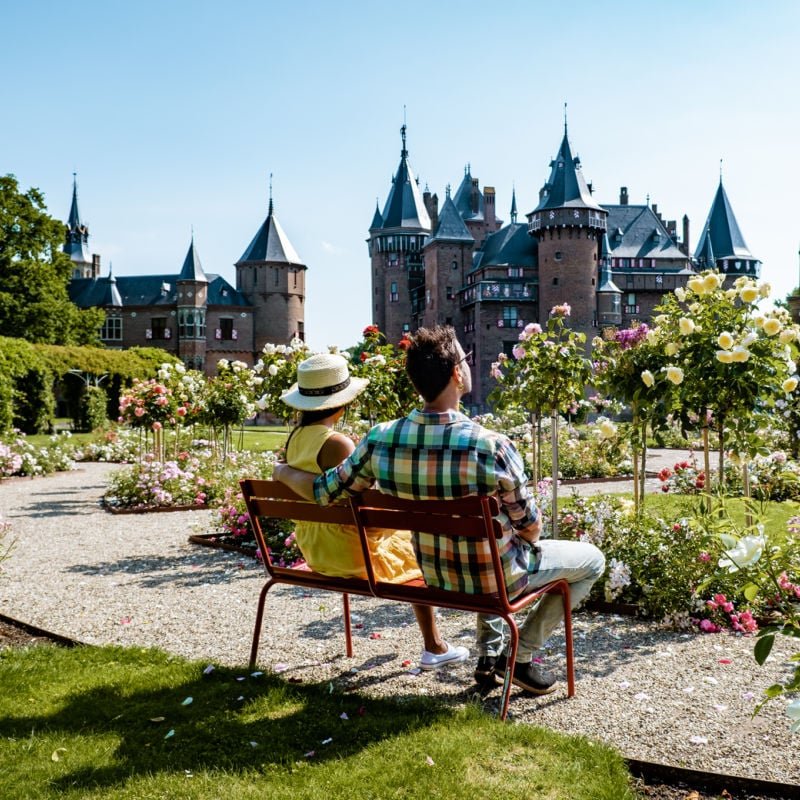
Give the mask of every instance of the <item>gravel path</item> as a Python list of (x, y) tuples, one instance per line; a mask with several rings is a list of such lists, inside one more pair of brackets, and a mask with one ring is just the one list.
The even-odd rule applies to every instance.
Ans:
[[(188, 534), (207, 531), (209, 515), (204, 511), (135, 515), (110, 515), (99, 506), (107, 475), (115, 466), (85, 463), (79, 470), (45, 478), (0, 481), (0, 513), (12, 523), (16, 545), (0, 576), (0, 613), (88, 643), (155, 646), (192, 659), (229, 664), (246, 664), (254, 612), (263, 574), (261, 567), (243, 556), (188, 544)], [(667, 632), (628, 618), (581, 613), (575, 617), (577, 696), (568, 701), (564, 684), (549, 698), (526, 698), (512, 691), (511, 715), (516, 721), (539, 724), (570, 733), (582, 733), (613, 744), (629, 757), (800, 785), (799, 738), (789, 733), (784, 701), (774, 702), (756, 718), (750, 717), (764, 687), (789, 675), (791, 651), (786, 641), (779, 641), (763, 669), (752, 660), (752, 640), (727, 634), (705, 635)], [(410, 607), (354, 597), (355, 658), (345, 659), (339, 596), (277, 587), (268, 597), (259, 664), (304, 681), (332, 681), (340, 689), (356, 689), (377, 695), (434, 694), (462, 703), (472, 698), (474, 660), (442, 672), (414, 674), (420, 643)], [(474, 622), (470, 614), (443, 611), (440, 626), (449, 640), (472, 646)], [(564, 676), (563, 645), (555, 634), (544, 663), (558, 675)], [(485, 702), (496, 704), (499, 688)]]

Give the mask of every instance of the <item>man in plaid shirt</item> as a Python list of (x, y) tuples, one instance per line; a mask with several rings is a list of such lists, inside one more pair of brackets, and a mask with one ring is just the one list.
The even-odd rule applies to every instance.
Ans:
[[(373, 427), (345, 461), (317, 477), (279, 464), (273, 476), (322, 506), (334, 501), (343, 493), (358, 494), (376, 483), (384, 493), (411, 499), (449, 499), (472, 495), (497, 494), (501, 507), (500, 519), (504, 533), (499, 545), (508, 594), (511, 598), (562, 577), (570, 583), (572, 606), (580, 604), (605, 569), (603, 553), (589, 543), (539, 539), (541, 527), (538, 511), (529, 492), (522, 458), (506, 436), (483, 428), (458, 411), (461, 397), (471, 391), (471, 374), (462, 348), (450, 326), (430, 329), (421, 329), (411, 337), (406, 366), (410, 379), (425, 401), (422, 409), (411, 412), (407, 417)], [(414, 547), (427, 584), (467, 591), (480, 591), (484, 583), (487, 554), (479, 543), (463, 539), (458, 554), (452, 553), (453, 540), (429, 534), (414, 534)], [(554, 681), (530, 661), (562, 618), (561, 597), (547, 594), (532, 608), (521, 627), (518, 654), (512, 682), (535, 695), (552, 692)], [(477, 641), (480, 655), (474, 678), (482, 685), (492, 684), (506, 672), (503, 619), (478, 615)], [(466, 561), (474, 568), (466, 574), (463, 566)]]

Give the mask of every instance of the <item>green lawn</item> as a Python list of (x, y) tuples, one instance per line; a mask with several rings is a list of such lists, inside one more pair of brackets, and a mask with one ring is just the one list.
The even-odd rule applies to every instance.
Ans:
[(3, 798), (201, 798), (210, 800), (243, 798), (351, 800), (355, 798), (436, 798), (456, 800), (492, 797), (561, 800), (634, 800), (622, 757), (605, 745), (524, 725), (503, 724), (476, 709), (453, 710), (427, 697), (406, 698), (406, 703), (339, 692), (333, 684), (293, 685), (273, 675), (217, 667), (207, 675), (205, 666), (152, 650), (82, 647), (71, 649), (44, 646), (0, 652), (0, 784)]

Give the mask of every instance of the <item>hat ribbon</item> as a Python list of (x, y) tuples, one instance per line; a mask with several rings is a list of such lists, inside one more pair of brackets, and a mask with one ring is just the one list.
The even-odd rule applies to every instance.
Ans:
[(350, 383), (350, 376), (347, 379), (340, 383), (329, 387), (313, 388), (306, 388), (298, 386), (299, 394), (303, 396), (326, 396), (334, 394), (346, 388)]

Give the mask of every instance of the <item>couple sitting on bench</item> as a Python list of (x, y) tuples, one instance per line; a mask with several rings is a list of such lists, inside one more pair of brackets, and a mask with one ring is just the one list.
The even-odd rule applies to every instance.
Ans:
[[(572, 608), (580, 604), (604, 570), (604, 556), (594, 545), (577, 541), (539, 540), (541, 525), (537, 508), (529, 492), (522, 459), (508, 437), (481, 427), (457, 410), (462, 396), (471, 391), (471, 374), (467, 358), (451, 327), (419, 328), (405, 354), (408, 377), (424, 400), (423, 410), (414, 410), (407, 417), (374, 426), (357, 446), (333, 429), (344, 409), (367, 385), (367, 380), (349, 376), (345, 358), (332, 354), (312, 356), (298, 366), (298, 382), (281, 399), (303, 413), (286, 446), (286, 464), (276, 464), (273, 476), (301, 495), (325, 506), (345, 494), (358, 494), (376, 484), (383, 493), (411, 499), (451, 499), (471, 495), (498, 495), (504, 537), (498, 542), (508, 595), (512, 599), (560, 578), (569, 582)], [(422, 574), (427, 584), (451, 589), (456, 576), (453, 554), (432, 535), (383, 530), (370, 543), (371, 556), (382, 580), (404, 582)], [(324, 574), (345, 577), (366, 576), (357, 532), (308, 522), (298, 526), (295, 539), (310, 567)], [(520, 629), (519, 650), (511, 682), (528, 692), (540, 695), (553, 691), (555, 681), (531, 660), (563, 617), (560, 597), (546, 594), (530, 611)], [(496, 676), (502, 679), (506, 667), (503, 619), (478, 614), (476, 681), (483, 687), (494, 685)], [(439, 634), (432, 607), (413, 606), (424, 644), (420, 667), (427, 670), (467, 660), (467, 648), (450, 646)], [(468, 539), (462, 547), (475, 547)]]

